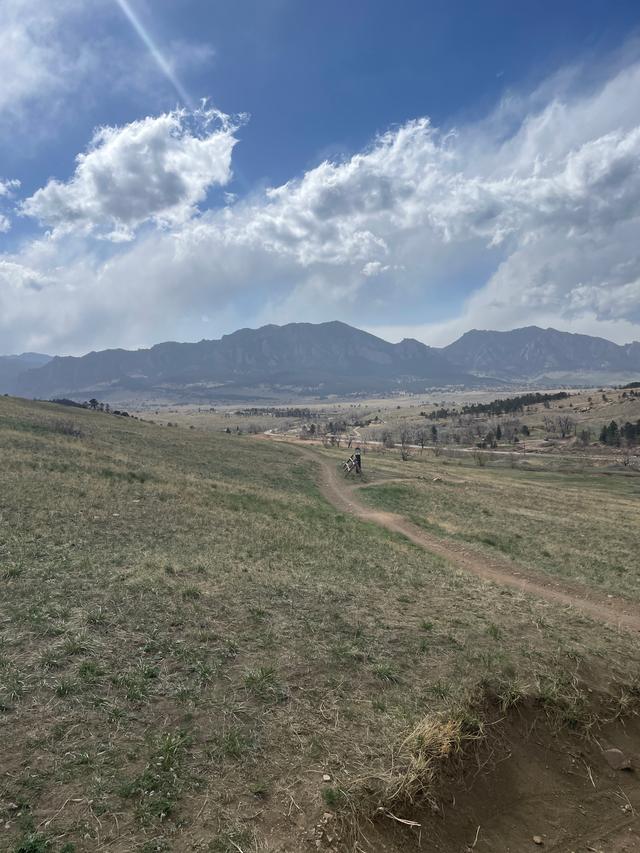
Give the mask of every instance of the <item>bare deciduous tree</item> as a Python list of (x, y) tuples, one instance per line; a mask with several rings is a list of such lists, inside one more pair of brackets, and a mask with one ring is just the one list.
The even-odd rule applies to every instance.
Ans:
[(556, 420), (557, 426), (562, 438), (565, 438), (569, 435), (575, 432), (575, 421), (570, 415), (561, 415), (563, 416), (558, 416)]
[(411, 452), (410, 446), (413, 442), (413, 435), (410, 429), (404, 427), (400, 433), (400, 447), (401, 457), (405, 462), (410, 458)]
[(550, 434), (555, 434), (556, 430), (556, 422), (554, 418), (550, 416), (544, 415), (543, 418), (543, 425), (546, 432)]
[(383, 430), (380, 437), (381, 442), (383, 447), (387, 449), (392, 449), (395, 445), (394, 439), (392, 434), (390, 430)]
[(415, 438), (416, 438), (416, 443), (420, 445), (421, 455), (423, 451), (426, 444), (428, 440), (428, 436), (427, 431), (421, 428), (417, 430)]

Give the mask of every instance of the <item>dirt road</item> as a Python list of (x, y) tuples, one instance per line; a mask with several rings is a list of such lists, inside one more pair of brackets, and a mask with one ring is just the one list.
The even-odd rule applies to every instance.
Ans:
[(453, 563), (456, 567), (469, 572), (485, 580), (514, 588), (524, 593), (534, 595), (556, 604), (569, 606), (598, 621), (606, 623), (618, 629), (640, 632), (640, 615), (636, 604), (617, 597), (611, 597), (584, 586), (562, 583), (549, 576), (538, 573), (507, 560), (490, 558), (473, 550), (470, 546), (435, 536), (420, 528), (398, 515), (369, 508), (358, 499), (357, 487), (348, 484), (338, 471), (334, 461), (323, 457), (319, 452), (289, 441), (301, 455), (318, 463), (320, 471), (319, 485), (324, 496), (337, 509), (368, 522), (372, 522), (404, 536), (415, 544)]

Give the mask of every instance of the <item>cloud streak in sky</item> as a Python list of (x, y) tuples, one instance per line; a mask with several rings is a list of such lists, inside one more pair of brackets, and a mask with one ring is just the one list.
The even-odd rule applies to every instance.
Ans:
[(167, 59), (156, 43), (151, 34), (138, 17), (128, 0), (114, 0), (133, 27), (161, 72), (169, 81), (180, 97), (185, 107), (193, 109), (193, 104), (191, 99), (170, 62)]
[[(189, 95), (179, 76), (208, 66), (216, 52), (211, 45), (178, 39), (170, 41), (161, 51), (127, 0), (55, 0), (51, 3), (32, 0), (1, 0), (0, 53), (0, 142), (15, 146), (16, 134), (20, 132), (22, 144), (35, 148), (44, 143), (53, 126), (58, 137), (64, 128), (75, 125), (77, 115), (94, 108), (103, 99), (117, 98), (121, 103), (176, 105), (176, 92), (186, 108), (193, 109)], [(130, 38), (114, 35), (114, 23), (122, 24), (123, 12), (133, 26)], [(147, 47), (141, 49), (140, 38)]]

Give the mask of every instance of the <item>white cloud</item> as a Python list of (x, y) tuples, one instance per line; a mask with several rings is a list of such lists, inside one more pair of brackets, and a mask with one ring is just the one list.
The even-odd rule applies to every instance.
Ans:
[(384, 265), (379, 261), (370, 261), (365, 264), (362, 269), (362, 274), (367, 277), (374, 277), (390, 270), (392, 268), (388, 265)]
[[(20, 186), (20, 181), (16, 179), (4, 181), (0, 179), (0, 198), (10, 199), (14, 197), (15, 192)], [(7, 233), (11, 228), (11, 222), (8, 216), (0, 212), (0, 233)]]
[(20, 181), (16, 179), (11, 180), (6, 181), (0, 180), (0, 197), (4, 196), (9, 197), (13, 195), (15, 191), (20, 187)]
[(0, 29), (0, 109), (4, 115), (18, 113), (26, 103), (46, 103), (53, 95), (57, 95), (68, 83), (81, 74), (88, 58), (86, 49), (82, 42), (68, 38), (65, 33), (71, 19), (81, 8), (81, 0), (58, 0), (54, 3), (37, 3), (32, 0), (2, 0), (2, 25)]
[[(21, 133), (21, 145), (34, 146), (44, 144), (53, 124), (57, 133), (72, 123), (77, 127), (86, 109), (92, 109), (105, 95), (125, 103), (143, 101), (156, 110), (175, 103), (175, 90), (156, 60), (142, 44), (113, 0), (0, 0), (1, 21), (0, 34), (0, 140), (9, 145), (15, 144), (15, 134)], [(195, 41), (175, 40), (161, 47), (163, 60), (172, 75), (189, 74), (212, 64), (216, 52), (210, 44)]]
[(135, 229), (149, 220), (161, 225), (176, 225), (190, 218), (211, 187), (228, 183), (231, 178), (231, 156), (236, 140), (234, 134), (237, 127), (228, 117), (216, 111), (203, 108), (193, 113), (181, 110), (133, 122), (123, 127), (105, 127), (96, 131), (87, 152), (78, 156), (75, 173), (67, 183), (53, 180), (22, 203), (22, 212), (59, 232), (76, 229), (93, 232), (115, 241), (132, 240)]
[[(42, 275), (40, 291), (31, 287), (22, 311), (18, 301), (25, 288), (9, 290), (0, 315), (0, 331), (17, 341), (13, 347), (81, 350), (109, 345), (136, 345), (168, 338), (210, 336), (236, 326), (268, 321), (340, 319), (396, 333), (409, 328), (427, 342), (444, 343), (470, 327), (505, 328), (534, 323), (593, 333), (599, 328), (618, 338), (640, 337), (640, 262), (637, 248), (640, 216), (640, 65), (632, 63), (588, 91), (578, 91), (575, 72), (550, 81), (530, 96), (510, 97), (483, 121), (449, 132), (434, 129), (426, 118), (411, 121), (378, 137), (369, 148), (341, 161), (323, 163), (283, 185), (193, 216), (210, 186), (229, 184), (235, 127), (196, 128), (184, 113), (174, 113), (99, 132), (68, 182), (52, 181), (25, 202), (24, 210), (55, 229), (59, 239), (37, 241), (6, 261)], [(126, 247), (99, 248), (88, 236), (130, 237), (144, 223), (173, 226), (171, 232), (148, 228)], [(453, 319), (431, 322), (433, 305)]]
[(454, 148), (449, 139), (434, 131), (424, 118), (382, 135), (371, 149), (342, 163), (325, 162), (299, 179), (270, 190), (254, 202), (237, 205), (223, 217), (202, 222), (200, 239), (217, 239), (293, 259), (304, 268), (316, 264), (351, 267), (358, 265), (367, 278), (389, 268), (386, 259), (400, 260), (406, 252), (413, 253), (412, 238), (418, 234), (424, 245), (466, 244), (475, 239), (496, 247), (513, 237), (512, 245), (526, 245), (551, 233), (575, 240), (607, 233), (613, 227), (640, 215), (640, 128), (612, 132), (561, 154), (543, 165), (537, 159), (526, 173), (497, 178), (467, 173), (464, 139)]
[(30, 289), (39, 290), (45, 280), (43, 275), (37, 271), (20, 264), (5, 260), (0, 259), (0, 280), (4, 286), (3, 289), (5, 295), (7, 291), (13, 291), (18, 292)]

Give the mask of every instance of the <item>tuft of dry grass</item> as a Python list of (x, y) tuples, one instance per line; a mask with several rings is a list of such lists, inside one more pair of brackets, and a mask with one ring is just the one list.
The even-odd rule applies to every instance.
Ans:
[(452, 759), (459, 758), (470, 743), (478, 743), (483, 740), (484, 730), (481, 721), (461, 712), (453, 716), (448, 712), (439, 712), (426, 715), (419, 720), (400, 744), (387, 771), (367, 780), (365, 784), (375, 789), (377, 802), (375, 813), (404, 809), (417, 803), (427, 802), (435, 805), (438, 795), (438, 781)]

